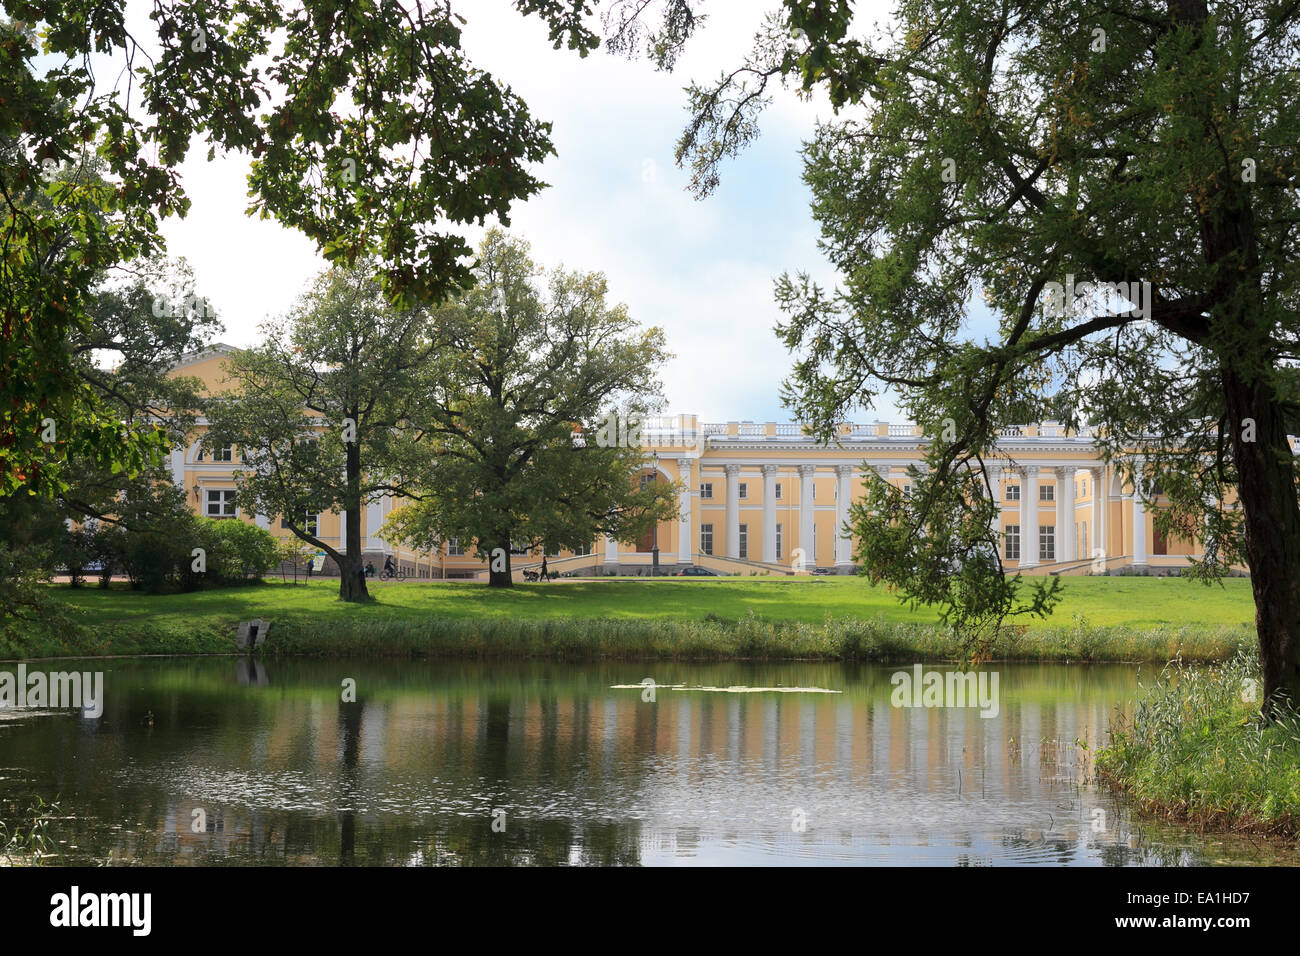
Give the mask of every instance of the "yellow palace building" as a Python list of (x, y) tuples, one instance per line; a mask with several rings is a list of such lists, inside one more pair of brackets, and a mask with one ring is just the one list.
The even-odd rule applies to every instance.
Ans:
[[(919, 427), (879, 422), (841, 425), (836, 443), (813, 442), (797, 424), (739, 422), (703, 423), (693, 414), (647, 418), (640, 428), (640, 442), (646, 452), (644, 479), (681, 483), (678, 516), (630, 545), (604, 538), (579, 555), (568, 552), (546, 556), (551, 570), (575, 574), (649, 574), (657, 548), (660, 574), (672, 574), (693, 565), (724, 574), (786, 574), (818, 570), (849, 574), (853, 569), (853, 543), (843, 530), (849, 504), (865, 495), (866, 479), (871, 470), (895, 486), (908, 486), (907, 467), (922, 464), (927, 441)], [(1200, 542), (1163, 537), (1152, 526), (1153, 511), (1162, 506), (1158, 487), (1145, 497), (1102, 462), (1089, 429), (1073, 432), (1053, 423), (1003, 427), (990, 473), (1002, 504), (999, 525), (1006, 568), (1036, 574), (1174, 574), (1200, 553)], [(241, 466), (236, 447), (204, 457), (195, 442), (171, 452), (171, 480), (187, 490), (192, 509), (207, 517), (251, 521), (281, 537), (291, 536), (275, 516), (242, 514), (234, 504), (235, 474)], [(413, 578), (475, 578), (486, 574), (486, 563), (475, 556), (472, 542), (449, 541), (436, 553), (410, 551), (387, 543), (378, 533), (396, 503), (390, 498), (365, 507), (362, 532), (364, 555), (379, 567), (389, 555)], [(181, 359), (172, 374), (198, 378), (211, 390), (219, 390), (224, 379), (223, 362), (235, 349), (219, 344)], [(324, 512), (316, 517), (316, 536), (342, 552), (347, 515)], [(511, 559), (515, 576), (542, 563), (542, 554), (518, 553)]]

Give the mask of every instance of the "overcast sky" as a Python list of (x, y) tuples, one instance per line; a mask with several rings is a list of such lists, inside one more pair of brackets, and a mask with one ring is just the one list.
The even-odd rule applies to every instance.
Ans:
[[(721, 187), (708, 200), (695, 200), (684, 189), (688, 174), (673, 165), (673, 148), (686, 117), (683, 85), (739, 64), (769, 3), (752, 0), (714, 0), (705, 6), (711, 18), (671, 74), (657, 73), (647, 61), (628, 61), (599, 50), (584, 60), (570, 50), (551, 50), (542, 21), (519, 16), (506, 0), (476, 0), (456, 7), (468, 19), (464, 42), (474, 62), (514, 88), (538, 118), (552, 121), (556, 153), (537, 172), (550, 188), (514, 208), (510, 230), (530, 241), (538, 264), (605, 272), (612, 300), (625, 302), (639, 323), (663, 327), (673, 359), (663, 377), (670, 412), (695, 412), (707, 420), (791, 420), (779, 401), (779, 387), (792, 362), (772, 330), (780, 315), (772, 300), (772, 282), (781, 272), (806, 270), (826, 282), (834, 275), (819, 252), (798, 150), (818, 119), (831, 116), (825, 102), (804, 103), (785, 93), (763, 116), (763, 136), (738, 160), (725, 165)], [(227, 329), (224, 339), (232, 345), (252, 344), (262, 318), (285, 310), (323, 263), (307, 239), (272, 222), (245, 217), (247, 160), (236, 156), (205, 162), (206, 149), (196, 149), (182, 174), (193, 205), (186, 220), (164, 223), (170, 255), (186, 257), (195, 270), (199, 292), (214, 303)], [(897, 421), (893, 407), (883, 407), (878, 417)]]

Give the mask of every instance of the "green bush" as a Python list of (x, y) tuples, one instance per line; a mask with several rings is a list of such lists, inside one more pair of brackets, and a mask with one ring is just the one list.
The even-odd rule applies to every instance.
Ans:
[(198, 520), (189, 515), (171, 516), (148, 530), (132, 530), (124, 532), (121, 542), (123, 550), (122, 563), (133, 587), (153, 593), (159, 593), (178, 587), (188, 590), (198, 586), (198, 580), (189, 573), (189, 543), (195, 540), (194, 526)]
[(278, 566), (280, 559), (277, 539), (267, 531), (257, 526), (236, 520), (223, 520), (203, 518), (197, 520), (197, 546), (206, 549), (207, 575), (205, 583), (212, 585), (228, 585), (252, 579), (259, 581), (264, 573)]
[(85, 575), (85, 567), (92, 562), (91, 547), (93, 533), (80, 528), (72, 529), (64, 527), (55, 537), (52, 547), (52, 556), (56, 566), (66, 572), (70, 580), (70, 586), (77, 587), (83, 583)]
[[(171, 590), (192, 591), (207, 587), (227, 586), (261, 578), (264, 573), (279, 564), (277, 540), (266, 530), (238, 520), (202, 518), (187, 514), (169, 516), (148, 530), (126, 531), (118, 541), (122, 548), (122, 563), (134, 587), (156, 593)], [(196, 547), (204, 551), (204, 570), (196, 570)]]
[(125, 530), (115, 524), (101, 523), (89, 535), (88, 550), (91, 561), (99, 564), (98, 576), (100, 588), (108, 589), (113, 574), (125, 570), (126, 534)]

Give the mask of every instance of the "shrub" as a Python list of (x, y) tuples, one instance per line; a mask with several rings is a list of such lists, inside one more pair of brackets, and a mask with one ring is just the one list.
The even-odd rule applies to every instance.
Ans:
[(122, 563), (133, 587), (157, 593), (179, 586), (186, 590), (198, 587), (198, 580), (190, 572), (190, 544), (197, 536), (192, 529), (198, 520), (188, 515), (172, 517), (147, 530), (126, 531), (121, 540), (123, 546)]
[(70, 586), (79, 587), (84, 579), (86, 566), (91, 563), (91, 542), (93, 533), (80, 528), (76, 529), (63, 528), (53, 543), (53, 560), (56, 566), (65, 570), (70, 579)]
[(206, 549), (207, 574), (206, 583), (220, 585), (244, 582), (250, 579), (260, 580), (264, 573), (278, 566), (280, 559), (280, 550), (276, 538), (263, 528), (242, 521), (201, 518), (197, 522), (196, 546)]
[(91, 561), (99, 564), (98, 578), (100, 588), (108, 588), (113, 574), (120, 570), (125, 570), (126, 532), (121, 527), (111, 524), (101, 523), (94, 531), (89, 534), (88, 549)]

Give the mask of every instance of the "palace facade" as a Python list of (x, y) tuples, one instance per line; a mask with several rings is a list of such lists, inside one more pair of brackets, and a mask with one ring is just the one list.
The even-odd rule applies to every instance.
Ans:
[[(657, 554), (660, 575), (697, 565), (722, 574), (784, 574), (815, 571), (853, 572), (853, 543), (843, 531), (849, 503), (863, 497), (870, 471), (906, 490), (909, 466), (922, 464), (927, 441), (919, 427), (879, 422), (841, 425), (835, 443), (813, 442), (798, 425), (748, 422), (703, 423), (693, 414), (648, 418), (639, 435), (647, 457), (642, 479), (681, 482), (678, 516), (635, 542), (594, 541), (588, 550), (547, 555), (549, 569), (572, 574), (649, 574)], [(990, 474), (1002, 504), (998, 525), (1006, 568), (1032, 574), (1175, 574), (1200, 552), (1201, 542), (1162, 537), (1152, 526), (1153, 512), (1163, 505), (1158, 492), (1144, 497), (1101, 460), (1089, 429), (1073, 432), (1051, 422), (1003, 428)], [(187, 490), (191, 507), (203, 516), (251, 521), (281, 537), (292, 536), (274, 516), (242, 514), (233, 502), (239, 449), (223, 449), (214, 457), (201, 455), (196, 441), (171, 453), (172, 481)], [(396, 503), (390, 498), (366, 506), (362, 529), (364, 554), (380, 568), (388, 555), (414, 578), (466, 578), (486, 575), (486, 563), (475, 556), (472, 542), (448, 541), (437, 553), (415, 552), (385, 542), (379, 532)], [(235, 349), (219, 345), (179, 362), (172, 374), (200, 378), (210, 390), (221, 386), (224, 360)], [(314, 517), (316, 536), (342, 552), (347, 515), (324, 512)], [(515, 576), (542, 563), (542, 554), (521, 552), (511, 558)]]

